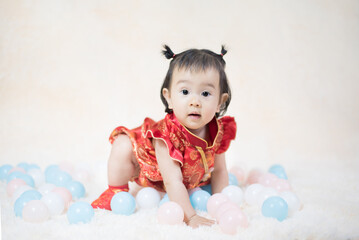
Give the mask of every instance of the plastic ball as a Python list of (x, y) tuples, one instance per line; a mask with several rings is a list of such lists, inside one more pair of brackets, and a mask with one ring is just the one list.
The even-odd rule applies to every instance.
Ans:
[(262, 191), (260, 192), (258, 196), (257, 203), (260, 206), (262, 206), (263, 202), (270, 197), (276, 196), (280, 195), (279, 194), (276, 190), (272, 188), (264, 187)]
[(288, 214), (289, 216), (293, 216), (294, 213), (300, 209), (301, 205), (300, 201), (296, 194), (295, 194), (292, 192), (282, 192), (281, 194), (280, 192), (280, 197), (284, 199), (288, 205)]
[(14, 203), (24, 192), (25, 192), (29, 190), (33, 190), (34, 189), (27, 185), (21, 185), (23, 186), (19, 186), (19, 187), (13, 194), (12, 199)]
[(165, 203), (170, 201), (168, 195), (169, 194), (165, 194), (164, 196), (159, 203), (159, 206), (161, 206)]
[(199, 187), (198, 187), (188, 190), (188, 194), (189, 196), (193, 194), (195, 192), (199, 190), (203, 190)]
[(211, 195), (212, 195), (212, 188), (210, 183), (209, 185), (205, 185), (200, 187), (201, 189), (207, 192)]
[(283, 166), (276, 164), (278, 165), (273, 165), (269, 168), (268, 172), (269, 172), (277, 176), (278, 178), (287, 180), (288, 178), (285, 171)]
[(222, 193), (226, 195), (231, 201), (239, 205), (240, 204), (243, 202), (244, 196), (242, 189), (239, 187), (234, 185), (230, 185), (226, 187), (222, 190)]
[(33, 179), (36, 187), (38, 187), (44, 184), (45, 182), (45, 176), (44, 174), (40, 169), (36, 168), (32, 168), (28, 170), (28, 173)]
[(56, 172), (61, 171), (58, 165), (49, 165), (45, 170), (44, 175), (45, 173), (45, 176), (46, 182), (51, 183), (52, 183), (54, 177), (56, 173)]
[(29, 170), (34, 169), (42, 170), (41, 169), (37, 164), (29, 164), (27, 170), (29, 173)]
[(17, 191), (21, 185), (22, 186), (27, 185), (25, 181), (21, 179), (14, 179), (12, 180), (8, 183), (6, 188), (8, 196), (12, 197), (15, 191), (16, 193), (16, 189)]
[(263, 175), (259, 177), (258, 182), (258, 183), (264, 185), (262, 186), (268, 187), (275, 188), (277, 181), (279, 180), (277, 176), (271, 173), (264, 173)]
[(228, 210), (223, 213), (220, 218), (218, 222), (220, 227), (222, 231), (223, 232), (227, 234), (236, 234), (237, 232), (238, 227), (242, 227), (244, 228), (248, 227), (248, 222), (247, 218), (244, 213), (240, 210), (232, 211), (233, 210)]
[(239, 206), (236, 204), (230, 201), (229, 201), (222, 203), (217, 209), (217, 211), (215, 213), (215, 218), (218, 222), (224, 212), (229, 211), (236, 211), (240, 210)]
[(275, 197), (271, 197), (264, 201), (262, 207), (262, 212), (263, 216), (272, 218), (276, 218), (279, 221), (283, 221), (288, 215), (288, 205), (284, 199), (278, 196), (273, 196)]
[(62, 214), (65, 208), (65, 203), (61, 196), (53, 192), (50, 192), (42, 197), (41, 200), (42, 201), (45, 203), (49, 210), (51, 215), (58, 215)]
[(18, 179), (23, 179), (27, 184), (28, 185), (32, 187), (35, 187), (35, 183), (32, 177), (29, 175), (28, 174), (17, 171), (10, 173), (7, 177), (7, 182), (11, 182), (10, 181), (17, 178)]
[(116, 193), (111, 200), (111, 209), (113, 213), (117, 214), (126, 215), (130, 215), (134, 213), (136, 207), (136, 203), (135, 199), (130, 193), (126, 192), (118, 192), (120, 193)]
[(158, 210), (158, 215), (157, 213), (159, 223), (163, 224), (167, 224), (171, 225), (180, 224), (183, 222), (184, 216), (184, 212), (180, 205), (174, 202), (169, 201), (169, 202), (164, 203)]
[(213, 217), (215, 217), (215, 214), (219, 206), (224, 203), (230, 200), (229, 199), (226, 194), (221, 193), (217, 193), (213, 195), (208, 199), (207, 206), (208, 213)]
[(14, 167), (8, 164), (4, 164), (6, 165), (2, 165), (0, 168), (0, 180), (4, 180), (7, 178), (8, 172)]
[(231, 173), (228, 173), (229, 181), (229, 185), (233, 185), (238, 186), (239, 184), (239, 183), (235, 175)]
[(145, 187), (138, 192), (136, 196), (136, 201), (139, 207), (144, 209), (148, 209), (152, 208), (157, 207), (161, 199), (161, 197), (158, 191), (153, 188), (149, 187)]
[(38, 191), (43, 195), (45, 195), (52, 191), (52, 190), (57, 187), (53, 184), (47, 183), (46, 183), (42, 185), (38, 188)]
[(25, 191), (15, 202), (14, 207), (14, 211), (16, 216), (22, 217), (22, 212), (24, 207), (29, 201), (34, 200), (40, 200), (42, 196), (38, 191), (34, 190), (27, 190), (29, 191)]
[(85, 196), (85, 188), (83, 184), (77, 181), (70, 181), (66, 183), (65, 187), (71, 192), (72, 198), (73, 199), (77, 199), (81, 198)]
[(195, 192), (190, 196), (190, 200), (191, 204), (195, 210), (204, 211), (208, 212), (207, 211), (207, 203), (211, 195), (207, 192), (203, 190), (200, 190)]
[(26, 170), (24, 168), (20, 167), (18, 167), (18, 166), (13, 168), (7, 173), (10, 174), (14, 172), (20, 172), (26, 174)]
[(265, 173), (259, 169), (254, 169), (249, 172), (249, 173), (246, 181), (247, 185), (251, 185), (257, 183), (258, 183), (259, 177), (263, 175)]
[(49, 176), (48, 182), (53, 184), (57, 186), (63, 187), (67, 186), (65, 185), (72, 180), (72, 178), (70, 174), (64, 171), (59, 170), (55, 172), (54, 172), (52, 176), (50, 178)]
[(24, 169), (26, 171), (28, 171), (29, 167), (29, 164), (24, 162), (17, 164), (17, 167)]
[(235, 166), (233, 167), (228, 171), (235, 176), (239, 184), (240, 185), (244, 184), (245, 180), (245, 172), (242, 168), (238, 166)]
[(78, 169), (74, 172), (73, 177), (73, 179), (81, 182), (88, 182), (90, 179), (90, 175), (88, 171), (84, 169)]
[(258, 198), (260, 193), (264, 188), (262, 185), (257, 183), (258, 184), (253, 184), (247, 187), (244, 193), (244, 196), (245, 202), (249, 204), (250, 205), (256, 205), (260, 202), (258, 202)]
[(288, 180), (282, 179), (278, 179), (275, 185), (275, 189), (280, 192), (292, 191), (291, 190), (291, 186)]
[(44, 203), (40, 200), (33, 200), (31, 201), (30, 201), (25, 205), (23, 209), (22, 214), (24, 221), (36, 223), (40, 223), (45, 221), (49, 219), (50, 217), (50, 213), (45, 203)]
[(87, 223), (89, 223), (92, 219), (94, 216), (94, 210), (90, 204), (86, 202), (79, 201), (74, 203), (69, 207), (67, 214), (67, 217), (70, 224)]
[(72, 196), (70, 191), (67, 188), (63, 187), (56, 187), (51, 191), (56, 194), (57, 194), (62, 198), (64, 202), (65, 208), (66, 210), (69, 207), (72, 200)]

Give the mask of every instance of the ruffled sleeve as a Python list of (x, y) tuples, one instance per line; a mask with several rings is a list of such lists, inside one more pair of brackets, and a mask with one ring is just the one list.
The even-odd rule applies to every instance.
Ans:
[(224, 116), (226, 117), (223, 117), (218, 120), (222, 134), (222, 138), (219, 144), (219, 146), (216, 152), (216, 154), (220, 154), (226, 152), (230, 145), (230, 142), (235, 139), (236, 135), (236, 132), (237, 128), (236, 123), (233, 117), (228, 116)]
[(180, 133), (176, 127), (170, 122), (168, 117), (166, 117), (166, 118), (147, 128), (144, 132), (146, 138), (161, 139), (166, 145), (170, 156), (173, 160), (178, 161), (183, 167), (183, 154), (184, 148), (183, 144), (179, 135)]

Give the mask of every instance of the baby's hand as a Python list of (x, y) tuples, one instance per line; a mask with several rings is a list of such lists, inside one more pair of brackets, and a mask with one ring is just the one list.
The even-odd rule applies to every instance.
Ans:
[(196, 214), (197, 215), (192, 216), (186, 223), (187, 225), (193, 227), (191, 228), (196, 228), (202, 225), (205, 226), (210, 226), (214, 224), (216, 222), (213, 220), (211, 220), (200, 216)]

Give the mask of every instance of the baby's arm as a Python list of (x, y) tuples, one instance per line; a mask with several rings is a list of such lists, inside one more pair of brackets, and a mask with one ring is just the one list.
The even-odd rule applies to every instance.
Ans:
[(216, 154), (215, 157), (214, 165), (214, 169), (211, 175), (211, 180), (212, 192), (213, 194), (218, 193), (220, 193), (229, 183), (228, 177), (228, 173), (225, 160), (225, 154), (223, 153), (221, 154)]
[(201, 225), (205, 225), (209, 226), (215, 223), (214, 221), (198, 216), (192, 206), (190, 202), (188, 193), (186, 188), (183, 183), (183, 178), (180, 166), (178, 162), (172, 159), (169, 155), (168, 150), (165, 144), (162, 140), (154, 140), (153, 144), (155, 148), (156, 156), (159, 167), (169, 199), (177, 203), (181, 206), (184, 211), (185, 221), (189, 226), (193, 227), (197, 227)]

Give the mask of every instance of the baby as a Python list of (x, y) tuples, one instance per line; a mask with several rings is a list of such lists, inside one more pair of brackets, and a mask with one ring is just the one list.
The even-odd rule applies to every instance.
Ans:
[(211, 184), (213, 194), (221, 192), (228, 184), (228, 174), (225, 159), (225, 153), (236, 134), (236, 124), (233, 117), (223, 116), (227, 109), (231, 99), (231, 93), (226, 74), (224, 70), (225, 64), (223, 57), (227, 52), (222, 45), (221, 55), (205, 49), (191, 49), (175, 55), (170, 48), (165, 45), (163, 53), (167, 59), (172, 59), (166, 76), (161, 89), (161, 99), (165, 106), (167, 114), (164, 119), (156, 122), (149, 118), (145, 119), (142, 125), (134, 129), (129, 129), (122, 126), (118, 127), (111, 133), (110, 140), (112, 148), (108, 163), (108, 182), (109, 188), (101, 194), (99, 198), (92, 203), (93, 208), (98, 208), (111, 210), (110, 202), (115, 193), (129, 190), (128, 181), (134, 181), (142, 187), (152, 187), (168, 194), (170, 200), (176, 202), (184, 209), (185, 221), (190, 227), (197, 227), (201, 225), (211, 226), (215, 221), (197, 215), (189, 200), (188, 190), (201, 186)]

